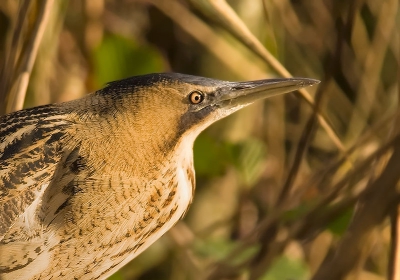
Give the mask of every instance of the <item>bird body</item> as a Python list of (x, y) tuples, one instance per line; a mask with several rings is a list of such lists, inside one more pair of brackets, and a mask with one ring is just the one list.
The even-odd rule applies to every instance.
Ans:
[(256, 82), (233, 83), (179, 74), (150, 74), (111, 83), (103, 89), (77, 100), (59, 104), (47, 105), (15, 112), (0, 118), (0, 279), (105, 279), (142, 252), (174, 225), (186, 212), (193, 198), (195, 183), (192, 149), (194, 140), (202, 130), (217, 120), (265, 96), (261, 96), (260, 90), (274, 94), (285, 92), (315, 83), (315, 80), (301, 79), (265, 80)]

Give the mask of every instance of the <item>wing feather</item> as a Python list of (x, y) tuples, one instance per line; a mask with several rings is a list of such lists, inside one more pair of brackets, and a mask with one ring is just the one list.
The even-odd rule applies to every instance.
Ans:
[(62, 156), (62, 152), (60, 140), (64, 135), (64, 130), (68, 123), (65, 116), (56, 105), (48, 105), (20, 111), (0, 117), (0, 241), (17, 219), (26, 212), (29, 207), (38, 197), (48, 185), (56, 168), (56, 166)]

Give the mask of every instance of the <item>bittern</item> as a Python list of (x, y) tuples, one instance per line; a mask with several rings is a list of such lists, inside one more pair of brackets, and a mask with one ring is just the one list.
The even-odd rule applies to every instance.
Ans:
[(105, 279), (142, 252), (174, 225), (186, 212), (192, 200), (195, 186), (192, 148), (195, 139), (201, 131), (218, 120), (260, 99), (288, 92), (319, 82), (305, 78), (271, 79), (246, 82), (229, 82), (174, 73), (138, 76), (108, 84), (105, 88), (74, 101), (22, 110), (0, 117), (0, 279)]

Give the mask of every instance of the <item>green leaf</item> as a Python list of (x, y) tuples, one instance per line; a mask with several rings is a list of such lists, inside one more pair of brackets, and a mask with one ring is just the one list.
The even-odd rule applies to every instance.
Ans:
[(261, 280), (304, 280), (309, 279), (310, 275), (308, 268), (304, 262), (300, 260), (294, 260), (283, 256), (275, 260), (272, 265), (266, 273), (266, 274), (261, 277)]
[(264, 164), (264, 159), (266, 155), (266, 148), (265, 144), (261, 140), (254, 138), (250, 138), (240, 143), (235, 147), (234, 153), (234, 158), (238, 169), (241, 175), (243, 180), (246, 185), (250, 186), (259, 180), (263, 172)]
[(228, 262), (227, 264), (234, 266), (240, 264), (248, 259), (258, 252), (259, 248), (258, 246), (250, 246), (244, 250), (233, 259), (226, 259), (232, 251), (239, 246), (240, 243), (231, 240), (219, 239), (206, 239), (204, 240), (197, 240), (194, 244), (194, 249), (196, 254), (204, 258), (209, 258), (215, 261), (219, 261), (223, 260)]
[(165, 64), (161, 55), (157, 50), (149, 46), (137, 44), (132, 38), (128, 39), (114, 34), (107, 34), (100, 45), (95, 49), (92, 56), (94, 67), (94, 79), (97, 87), (100, 87), (109, 82), (132, 76), (156, 72), (161, 72), (165, 71)]
[(339, 236), (340, 236), (346, 231), (351, 220), (353, 216), (353, 209), (349, 209), (349, 210), (345, 212), (335, 220), (328, 225), (328, 229), (333, 233)]
[(304, 215), (308, 213), (314, 204), (314, 201), (307, 201), (300, 204), (296, 207), (289, 210), (284, 213), (283, 218), (284, 221), (289, 222), (295, 221), (299, 219), (304, 217)]
[(196, 140), (193, 147), (194, 153), (194, 164), (196, 172), (196, 175), (206, 177), (215, 177), (224, 173), (228, 165), (232, 163), (232, 145), (226, 142), (218, 141), (205, 133), (202, 133)]
[(117, 272), (115, 273), (111, 276), (106, 279), (108, 280), (124, 280), (124, 278), (121, 272)]

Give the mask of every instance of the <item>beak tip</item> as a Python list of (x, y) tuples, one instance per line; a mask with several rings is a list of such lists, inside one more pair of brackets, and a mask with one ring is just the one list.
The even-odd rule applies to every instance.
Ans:
[(321, 81), (319, 80), (307, 78), (302, 78), (300, 82), (300, 85), (303, 87), (312, 86), (320, 83)]

